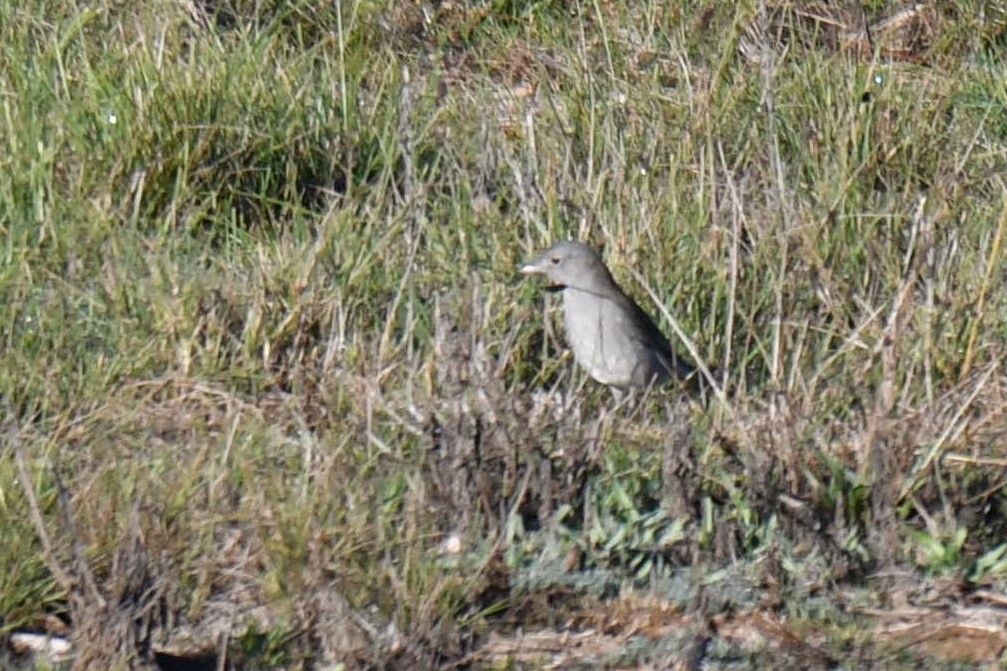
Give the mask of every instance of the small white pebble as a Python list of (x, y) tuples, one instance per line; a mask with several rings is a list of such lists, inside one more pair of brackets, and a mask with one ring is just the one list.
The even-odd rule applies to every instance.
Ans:
[(440, 548), (441, 553), (445, 555), (456, 555), (460, 553), (462, 548), (462, 542), (460, 536), (457, 534), (451, 534), (441, 543)]

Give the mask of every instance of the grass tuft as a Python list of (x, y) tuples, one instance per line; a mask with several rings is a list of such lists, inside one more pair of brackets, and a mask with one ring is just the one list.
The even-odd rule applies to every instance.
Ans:
[[(778, 651), (777, 666), (906, 667), (981, 657), (979, 644), (946, 649), (900, 638), (893, 618), (939, 613), (998, 615), (1004, 578), (1004, 290), (1004, 13), (964, 1), (894, 8), (882, 3), (379, 2), (32, 3), (0, 4), (0, 165), (0, 395), (5, 403), (0, 472), (0, 634), (70, 631), (78, 668), (150, 667), (167, 656), (193, 656), (236, 668), (430, 668), (552, 663), (642, 664), (671, 658), (692, 664)], [(676, 324), (702, 361), (724, 372), (726, 395), (712, 400), (658, 391), (625, 408), (577, 370), (566, 350), (553, 298), (518, 277), (516, 266), (561, 237), (599, 246), (619, 282), (667, 328)], [(509, 646), (517, 629), (541, 643), (542, 658)], [(553, 638), (567, 629), (598, 634), (580, 648)]]

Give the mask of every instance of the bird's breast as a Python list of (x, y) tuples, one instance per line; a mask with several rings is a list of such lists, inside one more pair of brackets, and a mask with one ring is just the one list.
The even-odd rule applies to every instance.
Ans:
[(639, 367), (646, 354), (639, 351), (639, 345), (632, 332), (633, 324), (619, 304), (596, 294), (567, 288), (564, 294), (564, 314), (568, 343), (578, 363), (596, 380), (602, 383), (622, 387), (633, 385)]

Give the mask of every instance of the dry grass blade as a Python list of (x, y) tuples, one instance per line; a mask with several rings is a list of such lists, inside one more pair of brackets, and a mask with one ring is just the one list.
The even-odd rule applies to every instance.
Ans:
[(995, 277), (1000, 265), (1004, 233), (1007, 228), (1007, 199), (1005, 197), (994, 237), (985, 264), (985, 272), (977, 300), (970, 331), (963, 365), (961, 371), (961, 378), (965, 378), (971, 369), (975, 355), (979, 331), (984, 321), (985, 313), (984, 308), (991, 286), (992, 278)]
[(64, 569), (57, 557), (56, 552), (45, 523), (33, 484), (35, 480), (29, 471), (26, 460), (22, 435), (9, 400), (4, 399), (4, 432), (7, 438), (7, 443), (13, 450), (23, 491), (29, 504), (29, 509), (36, 534), (43, 550), (43, 559), (62, 589), (69, 594), (77, 584), (68, 571)]
[(981, 394), (989, 381), (999, 369), (999, 362), (993, 362), (976, 383), (970, 393), (950, 418), (944, 430), (919, 462), (905, 478), (897, 500), (902, 501), (908, 494), (921, 484), (922, 479), (945, 447), (950, 436), (959, 429), (959, 423), (969, 410), (973, 401)]

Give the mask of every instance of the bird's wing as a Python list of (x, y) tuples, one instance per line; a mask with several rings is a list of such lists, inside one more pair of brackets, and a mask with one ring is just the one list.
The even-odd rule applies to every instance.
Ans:
[(630, 318), (633, 325), (633, 337), (645, 347), (653, 348), (658, 351), (668, 367), (670, 372), (680, 378), (686, 378), (694, 372), (695, 368), (679, 356), (672, 345), (652, 319), (639, 305), (623, 292), (619, 290), (613, 298)]

